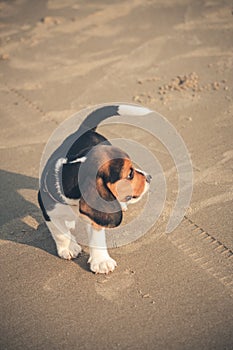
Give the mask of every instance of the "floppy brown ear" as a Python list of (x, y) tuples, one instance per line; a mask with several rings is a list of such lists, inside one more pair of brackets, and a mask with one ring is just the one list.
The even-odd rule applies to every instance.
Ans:
[[(104, 227), (112, 228), (117, 226), (121, 224), (122, 218), (122, 212), (120, 204), (112, 193), (106, 185), (102, 177), (98, 177), (95, 181), (88, 182), (85, 187), (85, 198), (88, 200), (84, 200), (83, 195), (81, 198), (79, 203), (79, 207), (80, 213), (87, 216), (92, 220), (98, 225)], [(100, 196), (103, 200), (99, 199)]]

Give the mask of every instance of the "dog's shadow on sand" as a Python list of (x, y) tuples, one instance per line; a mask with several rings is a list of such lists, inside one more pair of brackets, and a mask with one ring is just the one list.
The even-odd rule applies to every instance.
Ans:
[[(0, 239), (5, 240), (12, 241), (16, 243), (23, 244), (41, 249), (58, 258), (54, 241), (45, 223), (41, 212), (39, 208), (35, 203), (37, 203), (38, 180), (39, 179), (3, 170), (0, 170), (0, 186), (1, 190), (0, 217)], [(89, 268), (87, 264), (87, 253), (83, 252), (78, 258), (73, 260), (73, 262), (78, 264), (84, 270), (89, 271)]]

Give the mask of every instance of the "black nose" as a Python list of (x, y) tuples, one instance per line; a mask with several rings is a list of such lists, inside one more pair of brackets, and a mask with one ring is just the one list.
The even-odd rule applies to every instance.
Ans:
[(146, 175), (146, 182), (150, 183), (151, 182), (152, 176), (150, 175)]

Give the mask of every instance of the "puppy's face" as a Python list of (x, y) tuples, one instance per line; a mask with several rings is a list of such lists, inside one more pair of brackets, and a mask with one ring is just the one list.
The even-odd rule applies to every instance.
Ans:
[[(142, 171), (137, 169), (133, 166), (132, 162), (127, 154), (118, 148), (111, 146), (100, 146), (93, 150), (93, 151), (89, 158), (89, 165), (87, 166), (86, 177), (82, 180), (86, 182), (85, 189), (85, 197), (91, 200), (84, 200), (83, 195), (80, 200), (80, 212), (90, 218), (97, 225), (105, 227), (116, 227), (122, 222), (122, 211), (120, 202), (123, 203), (136, 203), (148, 190), (151, 177)], [(96, 174), (94, 178), (90, 179), (89, 175), (94, 172)], [(100, 197), (105, 201), (100, 201)]]
[[(146, 193), (149, 188), (149, 184), (151, 179), (150, 175), (148, 175), (142, 171), (135, 169), (130, 159), (125, 158), (123, 164), (124, 165), (120, 164), (119, 173), (119, 180), (112, 183), (108, 181), (107, 185), (110, 190), (113, 194), (118, 200), (120, 202), (135, 203), (140, 200), (142, 196)], [(107, 167), (111, 168), (111, 161), (108, 162)]]

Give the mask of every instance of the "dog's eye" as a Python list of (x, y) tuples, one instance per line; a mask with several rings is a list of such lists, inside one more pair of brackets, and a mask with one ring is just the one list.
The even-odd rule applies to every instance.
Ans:
[(127, 177), (127, 179), (132, 180), (134, 176), (134, 170), (135, 169), (131, 168), (129, 173)]

